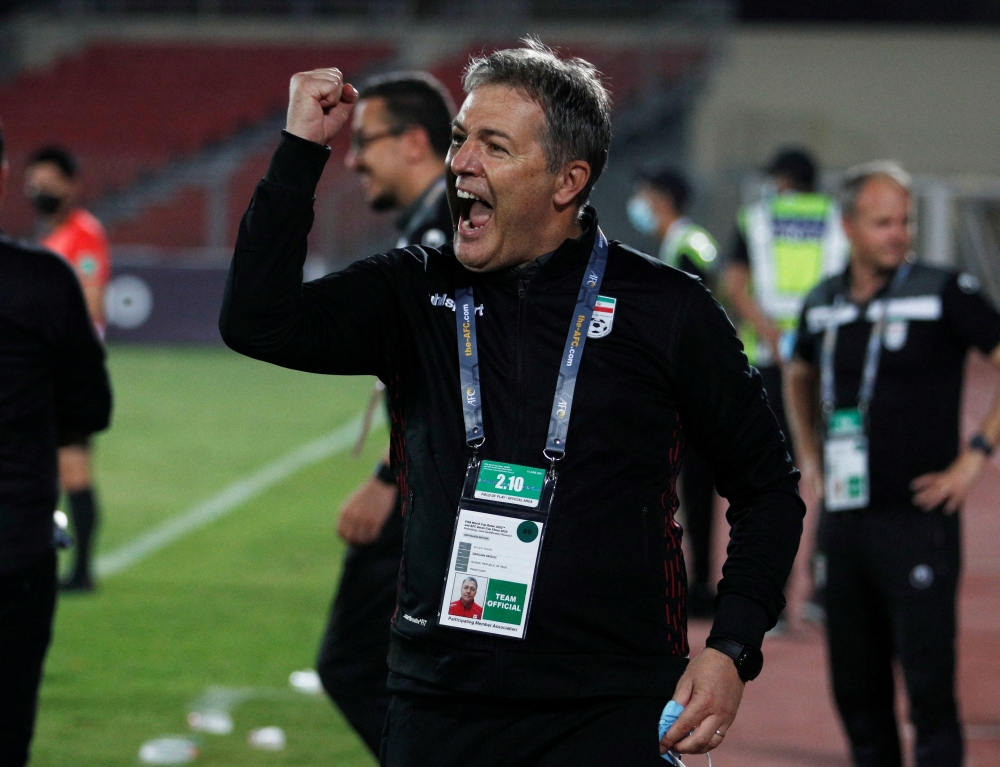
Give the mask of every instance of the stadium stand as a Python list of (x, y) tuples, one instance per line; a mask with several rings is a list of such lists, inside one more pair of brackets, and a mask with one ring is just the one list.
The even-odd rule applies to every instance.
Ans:
[[(152, 69), (179, 70), (176, 78), (159, 73), (148, 82), (159, 92), (142, 110), (143, 126), (135, 143), (142, 150), (127, 169), (113, 163), (93, 180), (91, 192), (101, 192), (121, 185), (121, 179), (164, 168), (169, 158), (183, 157), (252, 123), (283, 112), (289, 73), (314, 65), (307, 62), (335, 62), (351, 75), (374, 63), (383, 67), (391, 54), (385, 47), (283, 48), (216, 47), (210, 51), (196, 46), (142, 47), (101, 45), (80, 56), (80, 63), (122, 61), (132, 55)], [(208, 196), (201, 182), (177, 183), (168, 199), (154, 199), (127, 218), (110, 221), (109, 234), (114, 245), (183, 249), (189, 258), (192, 250), (211, 245), (230, 246), (235, 239), (240, 217), (258, 179), (263, 175), (278, 133), (274, 130), (275, 141), (248, 151), (238, 166), (230, 170), (224, 197), (226, 202), (225, 242), (206, 242)], [(617, 111), (627, 110), (644, 92), (674, 88), (706, 57), (705, 46), (666, 43), (652, 53), (637, 46), (578, 44), (565, 46), (568, 51), (594, 62), (604, 73), (612, 89)], [(346, 135), (339, 138), (318, 195), (318, 219), (311, 246), (334, 263), (375, 246), (382, 233), (355, 193), (355, 183), (339, 162), (346, 150)], [(471, 55), (505, 46), (495, 41), (489, 45), (471, 45), (457, 55), (447, 57), (428, 67), (462, 103), (461, 74)], [(172, 82), (185, 83), (184, 88), (195, 90), (193, 83), (203, 71), (213, 72), (209, 79), (198, 83), (198, 92), (175, 103), (169, 123), (157, 124), (157, 115), (168, 107)], [(80, 141), (102, 148), (117, 138), (79, 130)], [(196, 107), (214, 100), (224, 85), (238, 94), (225, 93), (211, 110)], [(36, 76), (23, 79), (22, 89), (43, 87)], [(95, 111), (112, 112), (106, 92)], [(237, 92), (254, 91), (252, 103), (244, 103)], [(71, 64), (65, 61), (52, 70), (55, 78)], [(140, 77), (132, 74), (126, 82), (139, 83)], [(7, 100), (0, 90), (0, 110)]]
[[(41, 145), (53, 143), (68, 146), (79, 156), (89, 200), (125, 187), (142, 177), (160, 171), (172, 161), (188, 157), (285, 108), (287, 102), (288, 74), (336, 60), (346, 72), (355, 72), (393, 56), (392, 45), (355, 42), (342, 45), (292, 44), (98, 43), (73, 56), (61, 59), (44, 71), (27, 73), (0, 87), (0, 114), (5, 124), (16, 189), (26, 154)], [(5, 216), (10, 231), (23, 234), (30, 228), (31, 212), (23, 201), (12, 195)], [(170, 227), (166, 223), (147, 222), (149, 234), (139, 234), (132, 225), (124, 229), (131, 236), (141, 236), (140, 242), (169, 243), (174, 235), (158, 240)], [(190, 195), (184, 193), (178, 204), (188, 206)]]

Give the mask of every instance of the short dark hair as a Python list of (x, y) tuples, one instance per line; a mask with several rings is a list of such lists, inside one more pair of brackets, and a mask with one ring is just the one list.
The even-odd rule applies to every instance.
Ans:
[(38, 150), (32, 154), (26, 166), (31, 167), (39, 164), (50, 163), (56, 166), (66, 179), (75, 179), (79, 172), (77, 161), (70, 152), (60, 147), (50, 146)]
[(587, 184), (578, 197), (579, 203), (584, 203), (606, 166), (611, 135), (611, 98), (601, 79), (601, 73), (590, 63), (580, 58), (562, 58), (535, 38), (523, 38), (524, 47), (497, 51), (486, 56), (472, 58), (463, 77), (464, 91), (468, 93), (483, 85), (499, 85), (516, 89), (537, 103), (544, 113), (546, 126), (541, 142), (546, 154), (548, 171), (555, 174), (569, 161), (580, 159), (590, 164), (591, 174)]
[(769, 176), (787, 178), (798, 191), (805, 192), (815, 191), (818, 172), (816, 163), (812, 156), (805, 150), (796, 148), (789, 148), (779, 151), (765, 170)]
[(637, 181), (644, 183), (668, 197), (676, 211), (681, 214), (686, 213), (692, 196), (692, 187), (686, 176), (681, 172), (672, 168), (659, 166), (653, 166), (641, 169), (637, 175)]
[(420, 71), (391, 72), (369, 79), (359, 88), (359, 99), (383, 98), (388, 111), (398, 131), (414, 125), (422, 127), (426, 132), (433, 151), (442, 158), (447, 154), (451, 140), (451, 121), (455, 111), (454, 101), (444, 86), (430, 74)]

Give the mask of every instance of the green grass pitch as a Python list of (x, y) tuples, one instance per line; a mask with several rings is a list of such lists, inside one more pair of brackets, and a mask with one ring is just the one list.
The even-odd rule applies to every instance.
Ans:
[[(371, 469), (386, 441), (383, 429), (373, 434), (359, 461), (344, 451), (283, 481), (229, 514), (104, 581), (94, 595), (62, 597), (57, 610), (54, 638), (46, 666), (31, 764), (35, 767), (136, 766), (141, 743), (161, 735), (191, 733), (185, 720), (191, 704), (210, 687), (258, 688), (261, 696), (234, 707), (232, 735), (196, 735), (200, 750), (196, 765), (374, 765), (374, 760), (325, 697), (291, 693), (287, 678), (292, 670), (312, 667), (344, 548), (335, 533), (335, 512), (348, 493)], [(97, 548), (106, 553), (289, 451), (346, 423), (363, 410), (373, 381), (367, 378), (332, 378), (288, 371), (240, 357), (225, 349), (115, 347), (108, 354), (116, 401), (113, 427), (95, 442), (95, 477), (104, 516)], [(287, 748), (276, 753), (250, 749), (245, 738), (250, 729), (276, 724), (287, 732)]]

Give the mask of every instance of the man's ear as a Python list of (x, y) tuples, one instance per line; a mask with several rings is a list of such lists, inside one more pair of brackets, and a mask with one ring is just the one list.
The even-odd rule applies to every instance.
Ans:
[(415, 163), (423, 161), (429, 155), (433, 155), (434, 153), (426, 130), (419, 126), (414, 125), (409, 127), (401, 136), (404, 149), (404, 153), (408, 160)]
[(558, 208), (563, 208), (575, 203), (580, 194), (586, 186), (590, 178), (591, 170), (588, 162), (581, 160), (571, 160), (560, 170), (555, 191), (553, 197), (553, 203)]

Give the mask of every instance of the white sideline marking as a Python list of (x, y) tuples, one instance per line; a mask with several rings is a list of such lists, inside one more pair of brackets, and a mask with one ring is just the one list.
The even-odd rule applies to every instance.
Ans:
[[(109, 553), (98, 557), (95, 568), (97, 576), (106, 577), (119, 573), (183, 537), (228, 514), (246, 502), (295, 473), (353, 445), (358, 435), (363, 418), (359, 415), (334, 431), (302, 446), (233, 483), (217, 494), (195, 505)], [(385, 417), (379, 409), (373, 426), (380, 426)]]

